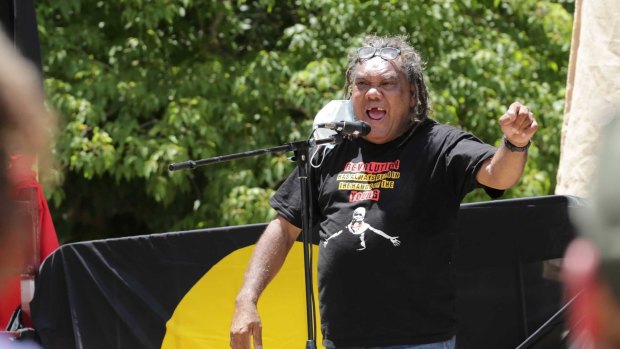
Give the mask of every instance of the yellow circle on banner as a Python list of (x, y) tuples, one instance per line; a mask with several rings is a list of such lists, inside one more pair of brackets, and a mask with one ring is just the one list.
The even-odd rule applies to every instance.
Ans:
[[(242, 282), (243, 276), (253, 250), (254, 245), (233, 252), (214, 265), (191, 289), (180, 302), (166, 326), (166, 332), (161, 349), (216, 349), (229, 348), (229, 330), (234, 309), (234, 301)], [(295, 242), (281, 270), (263, 293), (258, 304), (263, 327), (263, 347), (270, 349), (287, 349), (305, 346), (307, 339), (307, 323), (304, 272), (303, 267), (303, 250), (301, 242)], [(313, 248), (313, 264), (312, 269), (317, 318), (317, 329), (321, 327), (318, 313), (317, 284), (316, 273), (318, 254), (318, 248), (315, 244)], [(317, 348), (322, 348), (322, 336), (318, 330)]]

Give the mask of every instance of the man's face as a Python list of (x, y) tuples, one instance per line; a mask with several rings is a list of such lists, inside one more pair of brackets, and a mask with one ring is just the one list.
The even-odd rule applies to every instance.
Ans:
[(407, 129), (409, 122), (409, 115), (411, 108), (415, 107), (416, 103), (413, 85), (408, 82), (404, 74), (397, 66), (397, 60), (385, 60), (380, 57), (376, 56), (370, 59), (363, 60), (359, 63), (354, 77), (351, 98), (355, 115), (358, 120), (367, 122), (371, 127), (371, 133), (363, 138), (373, 143), (380, 144), (388, 142), (403, 134)]

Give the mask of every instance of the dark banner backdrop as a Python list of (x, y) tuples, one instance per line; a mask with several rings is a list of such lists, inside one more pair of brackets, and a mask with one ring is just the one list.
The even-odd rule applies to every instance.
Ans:
[[(35, 326), (46, 349), (63, 348), (223, 348), (228, 346), (228, 329), (234, 295), (249, 254), (239, 259), (231, 258), (235, 253), (253, 245), (266, 225), (259, 224), (76, 243), (63, 246), (49, 257), (42, 266), (32, 307)], [(568, 210), (583, 205), (579, 199), (562, 196), (532, 197), (462, 205), (456, 230), (457, 242), (455, 253), (457, 269), (457, 310), (460, 326), (457, 336), (457, 348), (515, 348), (559, 310), (562, 304), (560, 283), (547, 272), (544, 261), (561, 257), (568, 243), (575, 235)], [(164, 340), (173, 315), (177, 316), (179, 305), (194, 287), (194, 302), (212, 302), (208, 309), (186, 323), (199, 328), (194, 335), (204, 337), (201, 345), (191, 346), (187, 340)], [(540, 331), (543, 335), (528, 348), (561, 348), (561, 321), (555, 327)], [(235, 260), (236, 268), (219, 267), (220, 272), (199, 289), (196, 284), (225, 260)], [(280, 309), (273, 302), (265, 312), (278, 312), (281, 317), (304, 316), (303, 311)], [(282, 348), (291, 347), (286, 337), (289, 329), (278, 328), (271, 343), (280, 343)], [(286, 286), (274, 296), (282, 301), (290, 289)], [(219, 322), (210, 334), (205, 324)], [(182, 336), (192, 337), (190, 329), (181, 328)], [(284, 281), (298, 287), (303, 280), (303, 276), (297, 281)], [(215, 301), (206, 298), (232, 293)], [(303, 302), (303, 292), (298, 296)], [(299, 346), (305, 338), (299, 338)]]

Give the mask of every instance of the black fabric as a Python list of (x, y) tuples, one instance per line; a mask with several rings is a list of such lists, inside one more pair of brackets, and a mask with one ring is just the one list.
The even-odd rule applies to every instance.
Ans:
[[(314, 207), (321, 240), (319, 262), (319, 293), (322, 327), (325, 342), (340, 346), (391, 345), (427, 343), (450, 339), (455, 334), (454, 303), (453, 236), (451, 231), (462, 197), (479, 185), (474, 178), (482, 162), (493, 155), (496, 149), (483, 143), (472, 135), (454, 128), (428, 120), (408, 140), (399, 139), (379, 145), (356, 139), (341, 143), (324, 156), (321, 167), (312, 171)], [(271, 204), (279, 213), (296, 226), (301, 224), (299, 183), (294, 172), (272, 198)]]
[[(40, 335), (42, 346), (47, 349), (86, 348), (160, 348), (165, 334), (165, 322), (170, 319), (175, 307), (187, 293), (217, 261), (237, 249), (253, 244), (265, 228), (264, 224), (250, 225), (95, 241), (65, 245), (50, 255), (42, 265), (32, 305), (32, 316), (35, 328)], [(562, 302), (559, 281), (544, 275), (541, 261), (561, 257), (576, 232), (568, 217), (568, 206), (580, 206), (579, 201), (566, 196), (548, 196), (460, 205), (455, 231), (458, 240), (455, 250), (456, 278), (457, 349), (514, 348), (557, 312)], [(354, 324), (360, 324), (362, 319), (354, 319)], [(564, 348), (558, 344), (548, 348)], [(270, 328), (265, 331), (286, 331)]]
[[(495, 348), (500, 349), (513, 349), (540, 328), (561, 308), (563, 303), (562, 286), (552, 264), (545, 261), (561, 258), (570, 242), (578, 234), (570, 219), (570, 211), (582, 209), (586, 204), (579, 198), (564, 196), (545, 196), (541, 197), (514, 199), (461, 205), (455, 227), (457, 239), (455, 262), (456, 270), (458, 327), (457, 334), (457, 349)], [(565, 329), (562, 316), (552, 323), (553, 331), (548, 327), (531, 343), (521, 348), (566, 348), (562, 334)], [(543, 342), (552, 344), (539, 347)]]
[(95, 241), (65, 245), (51, 255), (43, 264), (31, 308), (34, 324), (46, 349), (87, 348), (91, 349), (128, 348), (160, 348), (165, 334), (165, 326), (180, 301), (191, 288), (211, 267), (228, 254), (240, 248), (254, 244), (266, 225), (253, 225), (178, 233), (172, 233)]
[(0, 23), (5, 34), (14, 42), (16, 47), (19, 51), (37, 70), (42, 77), (42, 65), (37, 23), (34, 0), (0, 0)]
[(14, 36), (15, 9), (14, 0), (0, 0), (0, 24), (4, 33), (9, 39), (13, 40)]

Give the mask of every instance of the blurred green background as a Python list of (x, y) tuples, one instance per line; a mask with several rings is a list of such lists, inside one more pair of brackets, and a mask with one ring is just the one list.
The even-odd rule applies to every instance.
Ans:
[[(167, 164), (275, 146), (308, 138), (314, 116), (329, 100), (342, 98), (347, 51), (358, 46), (363, 34), (407, 34), (426, 62), (426, 74), (433, 110), (431, 118), (468, 130), (490, 144), (497, 144), (501, 135), (497, 120), (515, 99), (528, 104), (540, 124), (523, 179), (504, 198), (553, 194), (560, 152), (560, 138), (574, 6), (573, 1), (504, 0), (366, 1), (319, 0), (275, 1), (178, 0), (38, 1), (37, 11), (48, 102), (61, 114), (60, 132), (54, 150), (59, 163), (46, 193), (61, 242), (263, 222), (275, 215), (268, 205), (269, 197), (294, 166), (285, 153), (232, 161), (187, 171), (168, 172)], [(467, 201), (489, 200), (480, 190), (467, 196)]]

